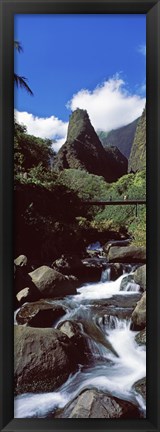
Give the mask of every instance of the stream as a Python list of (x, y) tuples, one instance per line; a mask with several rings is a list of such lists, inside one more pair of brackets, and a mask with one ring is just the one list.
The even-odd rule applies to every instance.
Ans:
[(123, 279), (129, 273), (125, 273), (115, 281), (110, 281), (110, 269), (103, 270), (100, 282), (96, 283), (87, 284), (77, 289), (78, 294), (66, 297), (62, 300), (56, 301), (67, 308), (67, 314), (60, 318), (54, 327), (67, 320), (73, 321), (80, 324), (80, 328), (87, 339), (92, 355), (92, 359), (91, 364), (85, 365), (79, 364), (77, 372), (70, 375), (65, 383), (57, 390), (49, 393), (35, 394), (28, 393), (21, 395), (15, 397), (14, 414), (16, 418), (27, 418), (35, 417), (44, 418), (55, 412), (57, 408), (63, 408), (66, 404), (74, 399), (82, 390), (92, 388), (100, 390), (111, 396), (132, 402), (138, 406), (142, 417), (145, 417), (146, 411), (145, 402), (140, 394), (136, 392), (133, 387), (134, 383), (146, 375), (146, 352), (145, 347), (137, 344), (135, 340), (136, 332), (130, 329), (131, 318), (130, 318), (133, 307), (141, 296), (139, 286), (132, 282), (130, 282), (121, 290), (121, 283)]

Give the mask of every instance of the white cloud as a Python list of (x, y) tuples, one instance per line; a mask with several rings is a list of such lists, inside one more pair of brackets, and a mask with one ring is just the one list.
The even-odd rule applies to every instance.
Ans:
[(18, 123), (23, 124), (27, 127), (27, 131), (28, 133), (37, 137), (44, 138), (52, 139), (57, 141), (57, 143), (53, 143), (53, 145), (54, 149), (58, 151), (62, 144), (65, 142), (67, 134), (68, 124), (67, 122), (64, 122), (53, 116), (47, 118), (43, 118), (35, 116), (33, 114), (26, 112), (20, 112), (16, 110), (15, 111), (15, 116)]
[(144, 56), (146, 56), (146, 45), (139, 45), (138, 50), (138, 52)]
[(57, 142), (53, 142), (52, 145), (53, 148), (56, 153), (58, 152), (61, 147), (65, 142), (66, 141), (66, 137), (64, 138), (59, 138), (55, 141)]
[[(77, 108), (86, 109), (89, 115), (92, 124), (96, 130), (100, 130), (109, 131), (128, 124), (140, 116), (145, 105), (145, 99), (143, 95), (140, 91), (135, 94), (131, 94), (126, 90), (124, 81), (117, 75), (106, 81), (101, 86), (97, 86), (93, 91), (83, 89), (76, 93), (68, 103), (67, 107), (73, 111)], [(64, 122), (53, 115), (47, 118), (39, 117), (27, 112), (20, 112), (15, 109), (15, 115), (16, 119), (20, 124), (24, 124), (27, 128), (28, 133), (37, 137), (48, 138), (57, 142), (53, 142), (53, 147), (56, 153), (65, 142), (67, 136), (68, 122)]]
[(93, 125), (96, 130), (100, 130), (109, 131), (128, 124), (133, 121), (141, 115), (145, 104), (145, 98), (139, 95), (135, 94), (130, 94), (125, 88), (125, 82), (117, 75), (106, 81), (102, 85), (97, 87), (92, 91), (86, 90), (88, 89), (83, 89), (76, 93), (68, 103), (67, 106), (69, 108), (73, 111), (77, 108), (86, 109), (89, 115), (91, 121)]

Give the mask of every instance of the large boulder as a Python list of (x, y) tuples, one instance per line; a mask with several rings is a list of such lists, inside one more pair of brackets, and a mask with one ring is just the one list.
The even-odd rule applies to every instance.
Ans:
[(25, 288), (30, 288), (30, 294), (32, 291), (34, 297), (37, 292), (37, 297), (38, 295), (38, 291), (30, 276), (27, 272), (27, 270), (26, 266), (16, 266), (16, 269), (14, 277), (14, 290), (16, 295), (18, 293)]
[(72, 349), (71, 343), (69, 338), (58, 330), (52, 329), (47, 329), (33, 328), (21, 326), (15, 326), (14, 335), (14, 354), (15, 358), (14, 363), (14, 367), (15, 393), (18, 394), (29, 392), (50, 392), (58, 388), (68, 378), (69, 374), (75, 370), (76, 366)]
[(79, 282), (79, 284), (87, 282), (95, 281), (99, 281), (100, 279), (103, 266), (99, 259), (97, 258), (87, 258), (82, 260), (78, 257), (68, 256), (61, 255), (63, 256), (59, 259), (58, 259), (52, 263), (51, 267), (56, 270), (63, 274), (68, 275), (72, 274), (73, 275), (78, 278)]
[(57, 259), (52, 263), (51, 267), (57, 271), (63, 274), (68, 275), (72, 274), (72, 275), (76, 276), (80, 275), (78, 274), (83, 271), (83, 267), (84, 267), (81, 259), (77, 256), (67, 256), (63, 255), (58, 259)]
[(45, 298), (49, 298), (62, 297), (66, 295), (75, 294), (76, 294), (76, 290), (77, 282), (75, 278), (73, 276), (71, 277), (64, 275), (51, 268), (47, 266), (41, 266), (35, 270), (30, 273), (29, 274), (31, 278), (33, 283), (34, 283), (41, 293), (41, 296)]
[(87, 342), (87, 338), (85, 337), (83, 332), (81, 331), (80, 324), (77, 323), (72, 321), (66, 320), (59, 324), (57, 328), (63, 333), (67, 335), (71, 341), (73, 346), (75, 350), (75, 355), (77, 358), (77, 364), (78, 362), (82, 363), (86, 363), (89, 358), (91, 358), (91, 352), (89, 348), (89, 346)]
[(83, 392), (63, 409), (56, 413), (54, 417), (59, 418), (108, 418), (106, 419), (112, 418), (117, 419), (115, 418), (133, 419), (139, 417), (139, 413), (137, 407), (132, 404), (132, 403), (121, 400), (117, 398), (111, 397), (99, 391), (92, 389), (94, 390), (86, 390)]
[(16, 309), (20, 307), (23, 303), (32, 301), (32, 302), (40, 299), (41, 295), (40, 291), (38, 289), (33, 282), (31, 278), (27, 272), (27, 270), (26, 266), (22, 266), (18, 265), (20, 266), (16, 266), (16, 270), (14, 276), (14, 293), (15, 291), (14, 308)]
[(144, 292), (141, 298), (138, 302), (132, 314), (132, 326), (131, 324), (132, 329), (136, 330), (140, 330), (145, 328), (146, 324), (146, 292)]
[(136, 336), (135, 339), (138, 345), (146, 345), (146, 327), (145, 329), (140, 331)]
[(143, 290), (144, 292), (146, 289), (146, 263), (145, 265), (138, 267), (138, 268), (134, 273), (134, 280), (136, 284), (140, 285), (140, 286)]
[(19, 292), (16, 295), (16, 299), (17, 307), (19, 307), (23, 304), (27, 302), (35, 301), (40, 299), (40, 294), (39, 290), (35, 287), (28, 287), (24, 288)]
[(32, 327), (37, 327), (41, 328), (52, 327), (55, 322), (62, 316), (66, 313), (65, 309), (61, 306), (55, 303), (55, 304), (47, 302), (48, 301), (41, 300), (41, 301), (29, 303), (26, 304), (21, 307), (16, 316), (16, 320), (18, 324), (24, 324), (28, 325)]
[(146, 248), (144, 247), (140, 247), (132, 245), (123, 247), (119, 246), (111, 246), (108, 253), (107, 257), (109, 262), (114, 262), (133, 263), (141, 263), (146, 262)]
[(131, 243), (131, 239), (126, 239), (122, 240), (123, 239), (119, 240), (113, 240), (109, 241), (103, 245), (103, 250), (107, 256), (108, 253), (110, 248), (114, 246), (126, 247), (127, 246)]

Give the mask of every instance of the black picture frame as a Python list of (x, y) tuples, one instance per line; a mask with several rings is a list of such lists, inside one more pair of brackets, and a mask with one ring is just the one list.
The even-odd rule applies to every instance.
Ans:
[[(0, 172), (0, 195), (1, 199), (0, 214), (0, 279), (1, 283), (0, 296), (0, 337), (1, 341), (0, 356), (1, 369), (0, 382), (0, 404), (1, 408), (0, 419), (0, 430), (5, 432), (22, 431), (46, 431), (50, 430), (62, 432), (67, 430), (82, 431), (90, 430), (95, 431), (138, 431), (155, 432), (160, 430), (160, 386), (160, 322), (158, 310), (160, 295), (160, 261), (158, 256), (160, 241), (160, 230), (158, 224), (160, 213), (160, 199), (158, 194), (160, 190), (160, 175), (159, 171), (160, 153), (160, 59), (160, 0), (83, 0), (79, 1), (71, 0), (28, 0), (1, 0), (0, 7), (0, 23), (1, 35), (0, 39), (1, 51), (0, 66), (1, 70), (0, 97), (0, 112), (1, 124), (0, 133), (1, 137), (0, 156), (1, 167)], [(74, 419), (13, 419), (13, 300), (12, 296), (13, 276), (13, 151), (13, 66), (14, 14), (48, 14), (53, 13), (76, 14), (94, 14), (123, 13), (146, 14), (147, 28), (147, 324), (147, 418), (134, 420)]]

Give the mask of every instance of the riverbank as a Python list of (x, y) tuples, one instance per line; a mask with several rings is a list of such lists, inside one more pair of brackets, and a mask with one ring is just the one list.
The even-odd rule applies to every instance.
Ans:
[[(133, 263), (109, 263), (107, 257), (90, 257), (81, 261), (81, 270), (78, 277), (78, 262), (72, 261), (66, 275), (66, 267), (63, 260), (59, 263), (59, 268), (63, 273), (58, 272), (54, 267), (44, 271), (36, 269), (28, 274), (24, 265), (16, 266), (16, 271), (20, 270), (24, 283), (31, 281), (29, 300), (22, 294), (18, 310), (15, 314), (15, 417), (20, 418), (24, 417), (93, 418), (132, 418), (145, 417), (145, 384), (139, 386), (139, 381), (145, 379), (145, 341), (144, 330), (146, 325), (144, 293), (145, 287), (145, 261)], [(82, 282), (81, 276), (85, 267), (91, 278), (92, 271), (94, 275), (92, 282), (87, 280)], [(39, 298), (33, 301), (31, 293), (33, 285)], [(57, 297), (57, 291), (61, 286), (61, 292)], [(26, 261), (19, 258), (19, 263)], [(23, 356), (17, 354), (23, 351)], [(23, 276), (27, 273), (27, 279)], [(50, 298), (47, 297), (50, 292)]]

